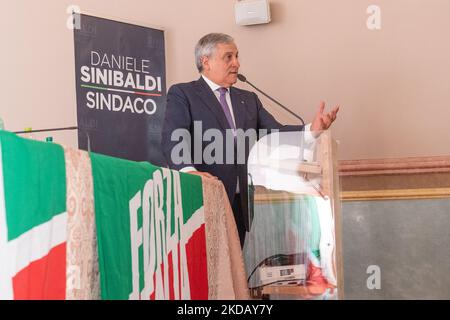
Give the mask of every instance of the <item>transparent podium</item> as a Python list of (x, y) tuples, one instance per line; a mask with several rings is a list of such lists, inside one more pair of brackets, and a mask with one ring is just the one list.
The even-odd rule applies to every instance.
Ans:
[(332, 138), (329, 131), (325, 131), (315, 140), (310, 133), (298, 132), (279, 132), (266, 135), (253, 146), (248, 157), (249, 215), (250, 230), (246, 235), (243, 251), (250, 292), (252, 299), (343, 299), (343, 279), (341, 245), (340, 187), (338, 178), (336, 152), (337, 144)]

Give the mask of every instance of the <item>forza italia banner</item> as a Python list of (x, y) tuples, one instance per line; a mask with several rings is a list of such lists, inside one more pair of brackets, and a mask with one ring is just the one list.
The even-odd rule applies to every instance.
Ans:
[(91, 158), (94, 186), (101, 292), (101, 299), (208, 299), (208, 277), (202, 190), (202, 183), (199, 177), (185, 174), (154, 166), (148, 163), (137, 163), (107, 156), (92, 154)]

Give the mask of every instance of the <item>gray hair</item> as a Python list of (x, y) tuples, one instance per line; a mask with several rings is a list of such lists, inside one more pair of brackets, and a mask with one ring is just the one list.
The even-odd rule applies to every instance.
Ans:
[(222, 43), (229, 43), (234, 42), (234, 39), (230, 36), (226, 34), (220, 33), (211, 33), (204, 36), (200, 39), (196, 45), (195, 50), (195, 60), (197, 68), (200, 73), (203, 71), (202, 57), (206, 56), (209, 57), (215, 52), (215, 48), (217, 44)]

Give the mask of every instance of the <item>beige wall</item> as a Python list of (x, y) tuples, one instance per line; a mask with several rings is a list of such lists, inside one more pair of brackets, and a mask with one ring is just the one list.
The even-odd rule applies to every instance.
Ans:
[[(76, 4), (86, 13), (147, 25), (164, 27), (166, 34), (167, 84), (189, 81), (198, 76), (193, 63), (193, 48), (198, 38), (209, 32), (224, 32), (233, 35), (240, 49), (241, 71), (251, 80), (310, 121), (320, 100), (325, 100), (328, 106), (338, 103), (342, 105), (339, 118), (333, 129), (333, 134), (340, 142), (340, 159), (351, 159), (439, 155), (450, 155), (450, 18), (450, 0), (376, 0), (372, 1), (358, 0), (271, 0), (272, 24), (248, 27), (238, 26), (234, 23), (234, 0), (115, 0), (40, 1), (20, 0), (10, 2), (3, 9), (0, 21), (1, 39), (0, 61), (2, 69), (0, 114), (9, 130), (19, 130), (29, 126), (36, 128), (67, 126), (76, 124), (73, 34), (66, 26), (68, 4)], [(380, 31), (369, 31), (366, 26), (366, 9), (371, 3), (381, 7), (382, 27)], [(76, 146), (76, 135), (72, 132), (52, 134), (57, 142)], [(262, 98), (266, 106), (283, 122), (296, 122), (287, 115), (275, 109), (273, 104)]]

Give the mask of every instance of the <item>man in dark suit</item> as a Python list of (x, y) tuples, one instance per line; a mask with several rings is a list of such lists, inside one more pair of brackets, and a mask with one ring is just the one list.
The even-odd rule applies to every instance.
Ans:
[[(324, 103), (322, 102), (312, 123), (304, 127), (283, 125), (276, 121), (272, 115), (264, 109), (255, 93), (233, 87), (236, 82), (239, 68), (238, 51), (233, 39), (228, 34), (212, 33), (201, 38), (195, 48), (196, 64), (201, 76), (198, 80), (174, 85), (168, 90), (166, 111), (162, 134), (162, 148), (168, 164), (170, 168), (215, 179), (220, 179), (224, 185), (233, 210), (242, 247), (244, 242), (246, 231), (250, 230), (251, 219), (248, 215), (247, 167), (246, 163), (251, 143), (246, 139), (242, 144), (243, 148), (237, 148), (241, 136), (236, 133), (251, 129), (256, 130), (300, 131), (304, 130), (311, 135), (310, 131), (319, 132), (327, 129), (336, 118), (339, 107), (335, 107), (330, 113), (324, 115)], [(211, 154), (215, 161), (203, 157), (204, 153), (211, 150), (211, 143), (220, 143), (222, 151), (216, 150)], [(244, 163), (236, 161), (243, 153)], [(234, 161), (226, 161), (229, 154)], [(222, 138), (210, 133), (221, 133)]]

